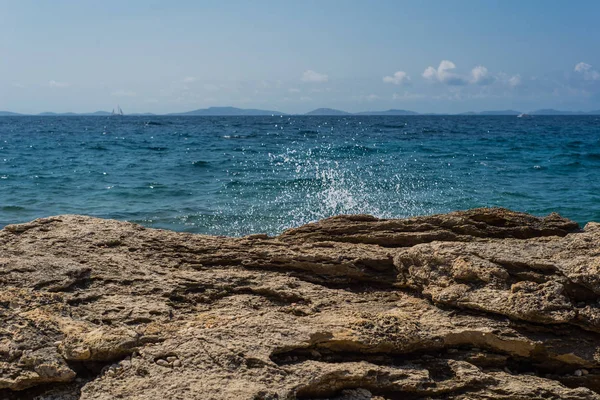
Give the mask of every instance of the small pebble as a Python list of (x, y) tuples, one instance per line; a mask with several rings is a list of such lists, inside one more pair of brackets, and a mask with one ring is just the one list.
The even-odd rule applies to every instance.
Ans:
[(590, 372), (586, 369), (581, 369), (583, 375), (588, 375), (589, 373)]
[(170, 367), (170, 365), (166, 360), (162, 359), (158, 359), (156, 362), (157, 365), (165, 367)]
[(177, 357), (173, 356), (170, 356), (165, 359), (170, 363), (173, 363), (176, 359), (177, 361)]
[(172, 367), (180, 367), (181, 365), (181, 361), (178, 359), (174, 361), (172, 365), (174, 366)]
[(447, 353), (453, 354), (458, 353), (458, 349), (451, 348), (447, 350)]
[(576, 372), (575, 370), (574, 375), (579, 377), (583, 375), (583, 371), (580, 369), (576, 370)]

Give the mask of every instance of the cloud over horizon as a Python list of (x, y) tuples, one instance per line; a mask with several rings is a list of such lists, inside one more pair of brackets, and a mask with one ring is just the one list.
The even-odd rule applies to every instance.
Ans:
[(584, 62), (579, 62), (581, 63), (576, 64), (574, 68), (574, 71), (580, 74), (586, 80), (600, 80), (600, 74), (597, 70), (593, 69), (592, 65), (588, 64)]
[(495, 77), (489, 74), (488, 69), (484, 66), (480, 65), (473, 68), (471, 72), (471, 83), (482, 85), (487, 85), (492, 83), (495, 81)]
[(454, 71), (458, 68), (451, 60), (442, 60), (437, 68), (430, 66), (426, 68), (421, 76), (428, 81), (440, 83), (450, 86), (465, 86), (469, 85), (486, 86), (490, 86), (497, 82), (504, 84), (512, 88), (518, 87), (521, 83), (521, 78), (520, 73), (512, 76), (501, 72), (497, 73), (490, 73), (487, 67), (480, 65), (475, 66), (468, 74), (461, 74)]
[(307, 70), (303, 72), (301, 79), (304, 82), (314, 82), (319, 83), (328, 82), (329, 78), (326, 74), (319, 73), (313, 70)]
[(423, 78), (433, 82), (438, 82), (449, 85), (455, 85), (457, 86), (466, 85), (469, 81), (464, 77), (452, 71), (456, 69), (456, 65), (452, 61), (446, 60), (442, 60), (439, 65), (437, 69), (431, 66), (427, 67), (422, 74)]
[(406, 72), (402, 71), (397, 71), (391, 76), (387, 76), (383, 77), (383, 82), (387, 83), (391, 83), (396, 85), (400, 85), (408, 83), (410, 80), (410, 78)]

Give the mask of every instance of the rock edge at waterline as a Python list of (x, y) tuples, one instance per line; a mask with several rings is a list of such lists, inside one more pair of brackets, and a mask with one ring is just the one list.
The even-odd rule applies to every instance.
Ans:
[(555, 214), (542, 218), (498, 208), (474, 210), (400, 220), (384, 220), (364, 215), (338, 216), (286, 231), (278, 237), (255, 235), (242, 238), (215, 237), (149, 229), (131, 223), (72, 215), (57, 216), (5, 227), (0, 234), (0, 399), (249, 399), (491, 399), (600, 399), (600, 224), (590, 223), (584, 228)]

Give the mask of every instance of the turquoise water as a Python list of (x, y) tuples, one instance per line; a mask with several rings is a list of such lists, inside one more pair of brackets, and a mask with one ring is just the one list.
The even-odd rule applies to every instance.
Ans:
[(501, 206), (541, 215), (556, 211), (583, 224), (591, 220), (600, 221), (600, 119), (596, 117), (537, 117), (533, 118), (466, 116), (352, 117), (126, 117), (0, 117), (0, 226), (55, 214), (74, 213), (127, 220), (153, 227), (209, 234), (238, 235), (260, 232), (277, 233), (283, 229), (341, 213), (367, 213), (382, 217), (403, 217), (484, 206)]

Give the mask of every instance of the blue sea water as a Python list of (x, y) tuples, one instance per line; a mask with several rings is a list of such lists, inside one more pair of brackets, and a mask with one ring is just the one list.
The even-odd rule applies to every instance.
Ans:
[(52, 215), (71, 213), (126, 220), (152, 227), (209, 234), (240, 235), (261, 232), (275, 234), (285, 229), (341, 213), (366, 213), (381, 217), (405, 217), (485, 206), (501, 206), (540, 215), (555, 211), (582, 224), (592, 220), (600, 221), (600, 118), (595, 116), (536, 117), (528, 119), (505, 116), (312, 117), (304, 116), (244, 117), (124, 117), (0, 117), (0, 226)]

